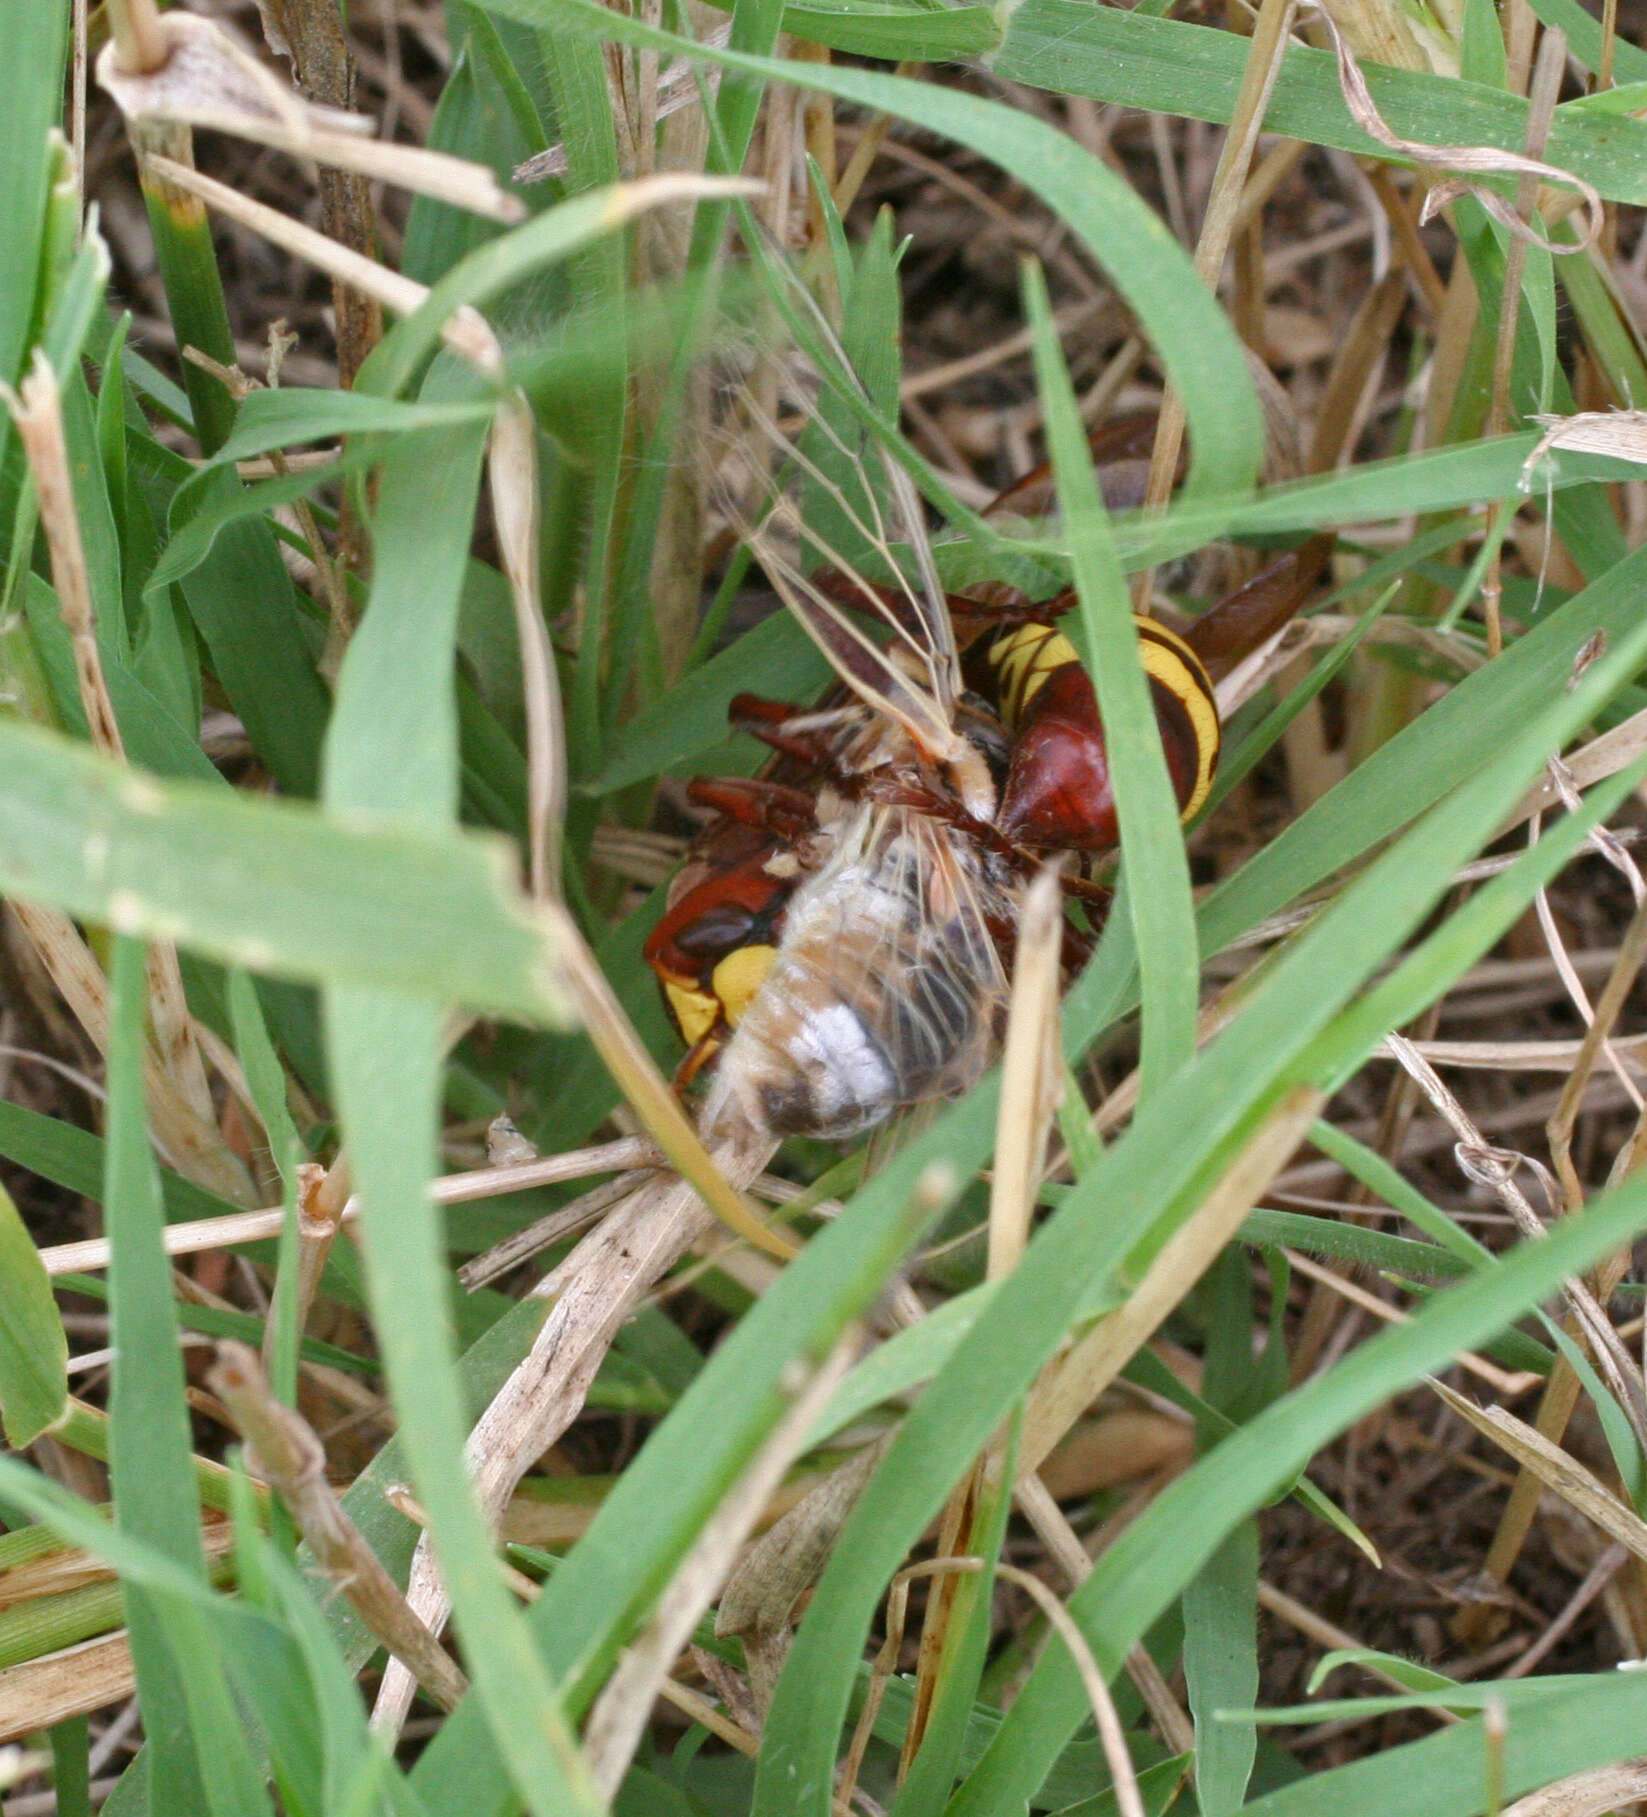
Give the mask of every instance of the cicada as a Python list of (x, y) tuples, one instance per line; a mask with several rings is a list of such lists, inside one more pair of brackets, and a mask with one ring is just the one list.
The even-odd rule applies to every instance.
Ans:
[[(678, 876), (645, 951), (689, 1050), (676, 1079), (682, 1087), (713, 1060), (717, 1071), (705, 1125), (730, 1111), (768, 1135), (845, 1139), (872, 1129), (898, 1110), (966, 1092), (995, 1057), (1004, 1014), (1018, 894), (1027, 874), (1055, 852), (1102, 853), (1118, 837), (1103, 731), (1091, 682), (1056, 622), (1070, 595), (1034, 608), (946, 595), (940, 587), (909, 478), (889, 459), (883, 465), (917, 575), (874, 585), (812, 544), (792, 500), (783, 499), (752, 539), (769, 579), (833, 666), (840, 683), (824, 703), (806, 709), (740, 696), (731, 719), (775, 749), (762, 777), (694, 782), (690, 797), (716, 812)], [(1150, 618), (1137, 619), (1139, 643), (1180, 808), (1187, 819), (1205, 803), (1217, 765), (1221, 729), (1212, 675), (1271, 634), (1296, 610), (1326, 555), (1320, 541), (1279, 562), (1180, 636)]]

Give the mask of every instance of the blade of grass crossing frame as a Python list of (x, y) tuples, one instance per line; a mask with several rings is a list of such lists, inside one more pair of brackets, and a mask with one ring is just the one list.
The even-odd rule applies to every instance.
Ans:
[(1023, 277), (1026, 309), (1034, 335), (1034, 362), (1079, 608), (1074, 624), (1096, 692), (1115, 793), (1140, 971), (1142, 1003), (1140, 1102), (1193, 1054), (1199, 1000), (1199, 959), (1187, 857), (1148, 682), (1143, 671), (1127, 585), (1098, 490), (1084, 428), (1053, 325), (1044, 279), (1038, 267), (1026, 264)]
[[(1079, 0), (1025, 0), (1011, 15), (1003, 45), (990, 62), (996, 77), (1058, 92), (1225, 125), (1234, 113), (1247, 51), (1240, 35), (1222, 29), (1079, 4)], [(1371, 64), (1364, 69), (1373, 98), (1391, 129), (1404, 138), (1435, 144), (1461, 144), (1519, 151), (1525, 146), (1528, 106), (1524, 98), (1457, 77)], [(1293, 42), (1289, 47), (1265, 118), (1267, 132), (1387, 161), (1394, 156), (1353, 121), (1341, 95), (1334, 55)], [(1646, 136), (1631, 123), (1570, 105), (1556, 109), (1544, 158), (1592, 183), (1605, 199), (1637, 203), (1647, 198)]]
[[(1386, 1817), (1394, 1810), (1406, 1817), (1473, 1817), (1482, 1810), (1488, 1746), (1484, 1721), (1477, 1719), (1310, 1778), (1243, 1805), (1240, 1817), (1316, 1817), (1329, 1810), (1337, 1817)], [(1629, 1742), (1647, 1718), (1647, 1687), (1639, 1672), (1591, 1675), (1582, 1688), (1512, 1713), (1504, 1739), (1502, 1794), (1518, 1798), (1594, 1767), (1623, 1760), (1636, 1752)]]
[[(1114, 1292), (1148, 1263), (1290, 1086), (1310, 1045), (1363, 980), (1432, 907), (1452, 870), (1483, 843), (1547, 751), (1584, 723), (1647, 654), (1646, 624), (1621, 637), (1613, 652), (1573, 689), (1508, 733), (1499, 728), (1500, 756), (1381, 859), (1283, 955), (1236, 1020), (1140, 1108), (1135, 1121), (1041, 1227), (1025, 1256), (922, 1396), (843, 1530), (798, 1633), (767, 1721), (757, 1782), (756, 1817), (823, 1812), (849, 1677), (882, 1586), (942, 1502), (943, 1485), (1015, 1401), (1100, 1290)], [(1538, 869), (1517, 868), (1517, 884), (1546, 873), (1557, 854), (1537, 851)]]
[(68, 1405), (67, 1340), (40, 1254), (10, 1195), (0, 1185), (0, 1407), (7, 1444), (20, 1451), (57, 1423)]
[[(473, 1682), (494, 1745), (520, 1797), (538, 1817), (597, 1812), (601, 1806), (552, 1682), (498, 1574), (489, 1534), (470, 1491), (463, 1459), (467, 1425), (449, 1323), (442, 1219), (430, 1196), (440, 1126), (443, 1011), (433, 1003), (371, 989), (336, 988), (326, 1000), (328, 1047), (344, 1131), (360, 1194), (368, 1292), (414, 1482), (426, 1511)], [(367, 813), (425, 827), (446, 826), (457, 808), (458, 756), (452, 677), (457, 616), (477, 497), (483, 436), (473, 429), (437, 439), (425, 434), (397, 438), (383, 461), (373, 522), (374, 579), (367, 610), (344, 658), (326, 760), (326, 802), (333, 812)]]
[(602, 1807), (560, 1703), (559, 1692), (499, 1576), (488, 1531), (471, 1494), (463, 1458), (467, 1423), (444, 1306), (449, 1286), (441, 1221), (430, 1196), (440, 1111), (442, 1013), (435, 1009), (381, 992), (344, 988), (327, 993), (328, 1043), (341, 1113), (362, 1206), (369, 1296), (414, 1484), (425, 1511), (452, 1603), (453, 1619), (493, 1747), (521, 1799), (539, 1817), (595, 1816)]
[(222, 959), (296, 979), (373, 983), (555, 1026), (564, 1017), (545, 933), (526, 911), (503, 843), (451, 829), (441, 833), (332, 821), (313, 808), (250, 798), (217, 786), (159, 785), (62, 738), (0, 720), (0, 890), (60, 906), (72, 914), (177, 941)]
[[(110, 1268), (111, 1339), (116, 1355), (110, 1399), (110, 1474), (118, 1525), (205, 1582), (205, 1566), (170, 1270), (161, 1242), (162, 1218), (157, 1174), (149, 1143), (142, 1077), (143, 1016), (147, 997), (144, 948), (124, 935), (115, 941), (110, 1001), (109, 1098), (104, 1205), (113, 1257)], [(210, 1645), (194, 1648), (176, 1596), (127, 1586), (127, 1620), (150, 1758), (148, 1785), (151, 1809), (167, 1813), (223, 1810), (216, 1794), (226, 1777), (256, 1788), (248, 1813), (267, 1808), (239, 1726), (226, 1735), (196, 1729), (196, 1708), (222, 1676)]]

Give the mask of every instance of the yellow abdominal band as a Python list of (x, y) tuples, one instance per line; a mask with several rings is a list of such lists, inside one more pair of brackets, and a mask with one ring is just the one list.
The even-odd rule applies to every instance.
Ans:
[(729, 1025), (735, 1028), (768, 975), (776, 956), (776, 948), (769, 945), (751, 945), (736, 949), (716, 965), (712, 978), (712, 987)]
[(682, 1036), (690, 1046), (697, 1046), (723, 1019), (728, 1026), (735, 1028), (768, 974), (776, 955), (776, 948), (769, 945), (752, 945), (735, 949), (715, 966), (708, 991), (678, 977), (665, 980), (665, 994)]
[[(1198, 812), (1210, 793), (1219, 753), (1221, 731), (1214, 691), (1205, 670), (1190, 645), (1153, 619), (1134, 617), (1144, 672), (1178, 701), (1189, 721), (1195, 747), (1196, 775), (1181, 815), (1186, 821)], [(1049, 676), (1065, 664), (1080, 661), (1070, 640), (1047, 625), (1028, 625), (996, 641), (989, 658), (998, 673), (1001, 711), (1009, 727), (1015, 729)]]
[(1221, 729), (1213, 687), (1195, 651), (1182, 639), (1153, 620), (1136, 618), (1142, 661), (1146, 674), (1173, 695), (1189, 718), (1195, 742), (1196, 770), (1194, 784), (1182, 808), (1182, 818), (1187, 821), (1201, 808), (1210, 793), (1220, 751)]

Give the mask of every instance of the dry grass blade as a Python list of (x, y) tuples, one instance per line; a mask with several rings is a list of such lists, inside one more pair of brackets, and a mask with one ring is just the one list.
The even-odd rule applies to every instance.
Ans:
[(1638, 1759), (1572, 1776), (1521, 1799), (1504, 1809), (1501, 1817), (1601, 1817), (1628, 1803), (1647, 1797), (1647, 1759)]
[[(464, 1203), (607, 1172), (648, 1167), (659, 1159), (655, 1145), (639, 1137), (506, 1166), (497, 1166), (445, 1176), (433, 1183), (431, 1196), (440, 1204)], [(165, 1226), (166, 1254), (194, 1254), (278, 1236), (285, 1217), (284, 1208), (276, 1207)], [(101, 1270), (109, 1265), (109, 1246), (103, 1238), (48, 1247), (39, 1252), (48, 1275)], [(354, 1220), (358, 1204), (350, 1197), (336, 1213), (339, 1223)], [(335, 1165), (329, 1179), (340, 1178)]]
[[(1629, 766), (1647, 747), (1647, 709), (1642, 709), (1562, 759), (1568, 781), (1573, 788), (1584, 789)], [(1549, 775), (1524, 796), (1495, 838), (1536, 815), (1562, 804), (1567, 784)]]
[(1017, 1265), (1028, 1239), (1052, 1121), (1063, 1095), (1062, 1060), (1056, 1032), (1063, 921), (1059, 866), (1049, 865), (1040, 871), (1024, 893), (1015, 952), (1013, 985), (1002, 1061), (1003, 1077), (991, 1188), (987, 1278), (1000, 1279)]
[(671, 1662), (685, 1645), (700, 1614), (711, 1604), (735, 1553), (806, 1440), (811, 1425), (854, 1358), (859, 1334), (850, 1331), (802, 1386), (742, 1477), (724, 1496), (665, 1592), (647, 1625), (628, 1650), (593, 1707), (585, 1733), (585, 1745), (597, 1783), (607, 1798), (615, 1797)]
[[(1467, 192), (1514, 236), (1538, 245), (1555, 255), (1587, 251), (1600, 238), (1605, 219), (1600, 195), (1592, 185), (1568, 171), (1526, 155), (1485, 147), (1435, 145), (1401, 138), (1387, 124), (1373, 100), (1357, 60), (1329, 10), (1317, 6), (1333, 44), (1344, 101), (1356, 123), (1380, 144), (1429, 172), (1464, 172), (1464, 177), (1442, 181), (1432, 189), (1420, 217), (1421, 224), (1450, 199)], [(1470, 178), (1501, 174), (1541, 178), (1577, 192), (1588, 214), (1586, 229), (1576, 242), (1555, 242), (1540, 233), (1493, 189)]]
[[(325, 107), (352, 110), (356, 96), (356, 66), (339, 9), (328, 0), (262, 0), (265, 39), (289, 56), (297, 83), (305, 96)], [(316, 174), (323, 232), (369, 256), (376, 251), (377, 233), (372, 187), (360, 171), (340, 169), (322, 162)], [(361, 365), (382, 334), (382, 317), (376, 302), (336, 282), (332, 290), (336, 312), (339, 384), (350, 388)], [(347, 551), (353, 540), (352, 522), (339, 533)]]
[(1357, 56), (1367, 61), (1420, 71), (1431, 67), (1435, 58), (1426, 52), (1441, 54), (1445, 73), (1458, 74), (1456, 56), (1446, 58), (1446, 49), (1431, 32), (1421, 35), (1421, 27), (1400, 0), (1321, 0), (1321, 8), (1343, 32)]
[(13, 1665), (0, 1674), (0, 1743), (17, 1740), (71, 1718), (105, 1708), (133, 1694), (135, 1677), (126, 1633), (121, 1630), (45, 1656)]
[(1231, 1238), (1241, 1222), (1303, 1138), (1323, 1102), (1320, 1093), (1299, 1086), (1285, 1096), (1193, 1212), (1167, 1241), (1121, 1307), (1103, 1319), (1043, 1375), (1030, 1400), (1017, 1456), (1020, 1475), (1034, 1471), (1092, 1401), (1171, 1312)]
[(635, 1189), (636, 1179), (621, 1177), (595, 1187), (471, 1259), (458, 1270), (459, 1284), (471, 1292), (496, 1280), (549, 1247), (594, 1222)]
[(1647, 958), (1647, 905), (1642, 905), (1634, 915), (1582, 1041), (1556, 1113), (1548, 1125), (1549, 1143), (1570, 1211), (1582, 1204), (1583, 1189), (1572, 1161), (1571, 1150), (1573, 1131), (1597, 1061), (1604, 1051), (1615, 1068), (1622, 1071), (1618, 1054), (1608, 1039)]
[[(403, 316), (413, 313), (429, 295), (426, 287), (214, 179), (168, 157), (151, 154), (144, 159), (145, 168), (174, 188), (201, 201), (358, 291), (372, 297), (392, 313)], [(441, 333), (451, 350), (486, 372), (497, 373), (502, 361), (490, 329), (473, 309), (462, 305), (445, 324)]]
[[(655, 1282), (715, 1224), (692, 1185), (665, 1175), (641, 1186), (578, 1245), (537, 1290), (554, 1302), (527, 1358), (518, 1366), (471, 1432), (467, 1455), (481, 1508), (497, 1520), (523, 1474), (579, 1415), (594, 1375), (616, 1334)], [(420, 1617), (438, 1631), (448, 1605), (427, 1541), (422, 1541), (415, 1559), (407, 1598)], [(392, 1662), (384, 1677), (374, 1720), (391, 1729), (404, 1719), (413, 1684), (402, 1668)], [(760, 1172), (771, 1152), (770, 1146), (748, 1150), (728, 1148), (717, 1153), (715, 1161), (734, 1183), (746, 1184)]]
[[(42, 348), (36, 347), (33, 364), (17, 395), (0, 386), (25, 448), (42, 523), (45, 527), (59, 608), (71, 638), (79, 695), (93, 745), (122, 762), (124, 750), (98, 647), (91, 586), (71, 478), (57, 378)], [(213, 1114), (212, 1100), (174, 945), (159, 941), (150, 948), (148, 961), (151, 1021), (160, 1061), (194, 1120), (209, 1128)]]
[(564, 820), (566, 785), (563, 718), (558, 680), (544, 616), (540, 582), (537, 426), (531, 407), (523, 393), (511, 392), (499, 403), (490, 432), (487, 467), (501, 560), (509, 583), (520, 650), (527, 732), (529, 882), (532, 895), (542, 901), (556, 886), (560, 867), (559, 832)]
[[(1268, 103), (1277, 82), (1297, 0), (1262, 0), (1250, 44), (1241, 88), (1215, 173), (1195, 257), (1196, 269), (1208, 287), (1217, 287), (1239, 215), (1243, 190)], [(1164, 507), (1173, 487), (1186, 424), (1182, 401), (1170, 387), (1162, 403), (1151, 460), (1145, 503), (1148, 509)], [(1138, 579), (1136, 596), (1140, 610), (1147, 610), (1154, 575), (1147, 571)]]
[(325, 1480), (325, 1449), (304, 1420), (274, 1399), (253, 1351), (239, 1343), (223, 1341), (207, 1381), (228, 1408), (255, 1457), (255, 1464), (288, 1507), (321, 1567), (391, 1654), (405, 1663), (428, 1694), (444, 1709), (454, 1709), (467, 1688), (467, 1680), (427, 1627), (417, 1619), (372, 1548), (350, 1520)]
[[(1583, 1040), (1473, 1042), (1461, 1041), (1414, 1041), (1413, 1050), (1432, 1064), (1483, 1070), (1518, 1072), (1549, 1071), (1568, 1076), (1585, 1047)], [(1613, 1056), (1638, 1072), (1647, 1071), (1647, 1035), (1613, 1037), (1608, 1046)]]
[(215, 21), (175, 8), (159, 18), (164, 58), (135, 74), (123, 66), (113, 43), (99, 57), (97, 77), (130, 121), (169, 122), (228, 133), (378, 181), (391, 183), (503, 223), (525, 219), (524, 204), (502, 188), (487, 167), (447, 154), (370, 138), (371, 123), (359, 116), (305, 103)]
[(12, 415), (28, 459), (41, 520), (45, 529), (60, 612), (72, 641), (78, 690), (92, 744), (106, 754), (124, 760), (124, 749), (97, 648), (94, 606), (67, 455), (57, 379), (42, 347), (36, 347), (30, 372), (22, 379), (19, 393), (0, 382), (0, 397)]
[(1626, 461), (1638, 465), (1647, 465), (1647, 410), (1619, 409), (1610, 411), (1582, 412), (1567, 416), (1534, 415), (1530, 420), (1543, 426), (1545, 431), (1523, 464), (1521, 488), (1525, 492), (1531, 491), (1539, 463), (1553, 450), (1589, 454)]
[(1482, 1408), (1433, 1378), (1428, 1386), (1465, 1420), (1533, 1474), (1538, 1480), (1639, 1559), (1647, 1560), (1647, 1523), (1613, 1494), (1590, 1471), (1528, 1424), (1500, 1407)]

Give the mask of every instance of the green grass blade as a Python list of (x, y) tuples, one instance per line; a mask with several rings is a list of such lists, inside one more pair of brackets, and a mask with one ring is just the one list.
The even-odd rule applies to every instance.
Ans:
[(511, 852), (499, 841), (467, 834), (405, 831), (327, 818), (314, 809), (184, 785), (157, 785), (55, 736), (0, 722), (0, 890), (194, 947), (229, 962), (308, 981), (352, 980), (423, 992), (553, 1026), (564, 1016), (550, 946), (514, 885)]
[[(1603, 48), (1603, 34), (1600, 22), (1581, 5), (1580, 0), (1529, 0), (1530, 9), (1544, 24), (1566, 32), (1572, 54), (1591, 72), (1599, 70)], [(1647, 79), (1647, 54), (1621, 33), (1614, 33), (1613, 63), (1616, 80), (1620, 83)]]
[(1142, 666), (1126, 580), (1116, 553), (1074, 394), (1056, 338), (1044, 281), (1037, 267), (1025, 268), (1026, 311), (1034, 333), (1035, 368), (1079, 606), (1073, 629), (1082, 636), (1081, 654), (1094, 683), (1115, 794), (1141, 978), (1142, 1009), (1140, 1102), (1194, 1053), (1199, 1002), (1198, 947), (1187, 857), (1149, 685)]
[[(0, 1099), (0, 1155), (54, 1183), (94, 1201), (100, 1200), (106, 1168), (105, 1145), (99, 1137), (59, 1120)], [(166, 1221), (170, 1222), (227, 1215), (240, 1208), (166, 1169), (160, 1175)]]
[(89, 1730), (87, 1718), (83, 1716), (56, 1723), (50, 1731), (53, 1762), (52, 1781), (57, 1817), (91, 1817), (89, 1761)]
[[(141, 157), (138, 172), (178, 350), (193, 346), (224, 367), (236, 368), (237, 358), (206, 208), (200, 199), (163, 181)], [(203, 452), (209, 456), (226, 440), (232, 428), (235, 406), (223, 382), (192, 361), (183, 362), (183, 384), (190, 400), (194, 430)], [(137, 124), (131, 131), (135, 147), (155, 150), (186, 164), (192, 164), (191, 131), (185, 126)]]
[[(47, 204), (47, 188), (57, 158), (49, 137), (61, 114), (70, 15), (62, 7), (23, 5), (0, 8), (0, 66), (9, 71), (6, 107), (0, 111), (0, 215), (7, 255), (0, 279), (0, 373), (11, 383), (19, 376), (36, 303), (37, 259)], [(12, 430), (9, 415), (0, 426), (0, 462), (4, 462)]]
[(0, 1186), (0, 1407), (6, 1439), (12, 1449), (22, 1450), (58, 1422), (67, 1407), (67, 1341), (40, 1255), (11, 1197)]
[(1250, 1519), (1239, 1524), (1186, 1587), (1182, 1598), (1185, 1633), (1183, 1662), (1196, 1737), (1195, 1776), (1198, 1805), (1203, 1817), (1232, 1817), (1244, 1797), (1256, 1752), (1256, 1726), (1250, 1721), (1218, 1720), (1218, 1712), (1248, 1710), (1258, 1692), (1257, 1623), (1258, 1529)]
[[(541, 1817), (599, 1810), (599, 1802), (551, 1681), (497, 1572), (487, 1528), (473, 1499), (463, 1461), (467, 1423), (445, 1307), (447, 1288), (441, 1217), (430, 1196), (439, 1127), (443, 1011), (439, 1005), (369, 989), (337, 988), (327, 998), (328, 1043), (345, 1136), (363, 1208), (368, 1291), (415, 1483), (428, 1515), (465, 1658), (496, 1749), (522, 1799)], [(374, 580), (368, 609), (345, 657), (326, 759), (327, 803), (334, 813), (375, 816), (436, 831), (450, 822), (457, 806), (458, 752), (451, 679), (458, 610), (479, 483), (482, 436), (458, 430), (433, 445), (428, 434), (397, 439), (383, 464), (373, 522)]]
[(400, 1433), (420, 1499), (427, 1511), (465, 1658), (496, 1756), (528, 1808), (542, 1817), (599, 1812), (600, 1805), (560, 1705), (559, 1694), (497, 1572), (488, 1532), (473, 1499), (462, 1460), (467, 1425), (444, 1308), (448, 1282), (438, 1212), (428, 1194), (438, 1125), (442, 1014), (433, 1008), (361, 989), (337, 989), (327, 996), (329, 1043), (345, 1134), (362, 1203), (368, 1283), (376, 1328), (400, 1418)]
[[(1012, 14), (1004, 43), (990, 63), (996, 76), (1059, 92), (1223, 125), (1232, 118), (1246, 57), (1243, 38), (1225, 30), (1080, 4), (1078, 0), (1026, 0)], [(1519, 96), (1453, 77), (1368, 63), (1365, 72), (1373, 98), (1391, 129), (1401, 137), (1442, 145), (1464, 144), (1521, 152), (1527, 138), (1527, 102)], [(1341, 95), (1332, 53), (1290, 44), (1266, 114), (1266, 131), (1388, 161), (1392, 154), (1352, 121)], [(1647, 125), (1557, 108), (1544, 157), (1586, 179), (1607, 199), (1637, 203), (1647, 200)]]
[[(308, 797), (317, 789), (316, 756), (330, 706), (303, 629), (303, 607), (280, 557), (277, 539), (268, 523), (253, 519), (225, 526), (205, 560), (180, 582), (190, 615), (209, 654), (210, 663), (261, 758), (288, 795)], [(230, 473), (215, 479), (208, 495), (212, 502), (235, 493), (240, 484)]]
[(458, 607), (468, 556), (468, 531), (476, 506), (485, 429), (473, 425), (443, 433), (425, 432), (396, 441), (383, 465), (373, 526), (374, 579), (367, 611), (346, 652), (326, 757), (326, 804), (333, 814), (365, 813), (440, 830), (451, 822), (457, 805), (457, 730), (452, 671)]
[[(158, 1182), (149, 1146), (142, 1073), (146, 984), (144, 949), (135, 939), (116, 941), (111, 989), (107, 1169), (103, 1196), (113, 1257), (109, 1268), (111, 1337), (117, 1357), (110, 1397), (110, 1474), (118, 1526), (157, 1550), (203, 1585), (205, 1578), (183, 1376), (168, 1264), (160, 1240), (162, 1222)], [(132, 1654), (149, 1744), (151, 1797), (160, 1810), (207, 1810), (180, 1666), (167, 1638), (168, 1617), (177, 1606), (128, 1586), (127, 1608)]]

